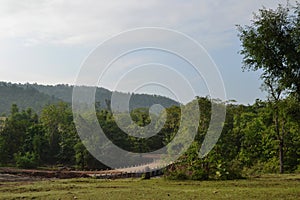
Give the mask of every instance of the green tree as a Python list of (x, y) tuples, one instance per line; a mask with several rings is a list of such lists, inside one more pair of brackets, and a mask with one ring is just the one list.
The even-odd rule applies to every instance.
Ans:
[(28, 129), (29, 131), (30, 127), (37, 123), (37, 115), (33, 113), (31, 109), (24, 110), (20, 112), (17, 105), (13, 104), (11, 108), (11, 112), (7, 119), (6, 120), (1, 131), (0, 138), (0, 153), (1, 163), (4, 164), (10, 163), (14, 163), (14, 154), (19, 153), (24, 153), (24, 145), (26, 140)]
[(261, 78), (267, 83), (269, 82), (278, 84), (281, 89), (287, 89), (291, 92), (294, 92), (299, 98), (300, 92), (300, 32), (300, 5), (298, 2), (295, 7), (288, 5), (285, 7), (280, 4), (276, 10), (262, 8), (259, 10), (258, 14), (255, 14), (251, 25), (243, 27), (238, 25), (239, 35), (242, 45), (241, 53), (244, 57), (243, 61), (245, 70), (262, 70)]
[(71, 109), (69, 105), (65, 103), (61, 102), (60, 103), (53, 105), (46, 106), (42, 111), (40, 119), (41, 123), (44, 128), (46, 137), (48, 141), (49, 147), (49, 158), (48, 162), (51, 164), (55, 164), (55, 162), (61, 162), (64, 164), (71, 163), (75, 161), (74, 156), (75, 156), (75, 152), (73, 147), (76, 143), (76, 136), (77, 136), (73, 122), (73, 117)]
[(243, 27), (238, 25), (239, 35), (242, 45), (242, 49), (240, 53), (244, 56), (243, 61), (244, 65), (243, 69), (246, 70), (254, 70), (252, 71), (262, 70), (261, 78), (264, 82), (264, 88), (269, 92), (269, 99), (272, 104), (274, 111), (273, 115), (277, 140), (279, 141), (278, 146), (280, 165), (280, 173), (283, 173), (284, 169), (284, 133), (280, 127), (281, 125), (284, 126), (284, 119), (280, 118), (280, 102), (283, 93), (292, 93), (300, 98), (300, 61), (299, 36), (300, 5), (298, 2), (296, 7), (292, 7), (288, 6), (284, 7), (280, 4), (276, 10), (262, 8), (259, 10), (258, 14), (255, 14), (251, 25)]

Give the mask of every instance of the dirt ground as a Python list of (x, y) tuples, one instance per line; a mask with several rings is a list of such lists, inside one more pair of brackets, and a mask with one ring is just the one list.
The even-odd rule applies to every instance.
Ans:
[[(99, 178), (111, 179), (122, 178), (137, 177), (141, 177), (146, 166), (136, 166), (138, 167), (127, 168), (116, 170), (91, 171), (74, 171), (64, 168), (57, 170), (25, 169), (21, 169), (9, 167), (0, 167), (0, 182), (11, 182), (28, 181), (32, 181), (46, 179), (55, 179), (55, 178), (59, 179), (80, 178), (86, 178), (90, 177)], [(153, 173), (152, 176), (156, 176), (161, 175), (161, 171), (160, 173)], [(147, 165), (148, 169), (152, 166), (151, 165)]]
[(4, 174), (0, 174), (0, 183), (7, 182), (28, 182), (41, 180), (41, 178), (36, 177), (24, 176), (20, 175)]
[(11, 182), (28, 181), (32, 181), (46, 179), (51, 179), (56, 178), (61, 179), (76, 178), (80, 178), (93, 177), (96, 173), (97, 175), (106, 174), (118, 174), (122, 172), (116, 170), (96, 171), (71, 171), (63, 169), (64, 170), (42, 170), (28, 169), (6, 168), (0, 168), (0, 183), (3, 182)]

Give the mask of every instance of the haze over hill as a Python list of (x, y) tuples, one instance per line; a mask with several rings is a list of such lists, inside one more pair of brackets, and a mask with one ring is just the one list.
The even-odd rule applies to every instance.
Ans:
[[(40, 112), (43, 107), (48, 104), (52, 104), (61, 101), (72, 103), (72, 96), (73, 86), (70, 85), (60, 84), (53, 86), (54, 85), (25, 84), (19, 84), (3, 82), (0, 82), (0, 114), (4, 113), (7, 114), (9, 113), (11, 105), (15, 103), (21, 109), (32, 108), (35, 112)], [(159, 104), (166, 108), (175, 105), (179, 105), (179, 103), (169, 98), (161, 96), (156, 95), (142, 94), (132, 94), (129, 106), (130, 110), (137, 108), (148, 108), (155, 104)], [(100, 106), (102, 108), (107, 108), (107, 105), (112, 96), (112, 92), (104, 88), (97, 88), (95, 96), (96, 101)], [(118, 94), (125, 95), (129, 95), (131, 94), (117, 92)]]

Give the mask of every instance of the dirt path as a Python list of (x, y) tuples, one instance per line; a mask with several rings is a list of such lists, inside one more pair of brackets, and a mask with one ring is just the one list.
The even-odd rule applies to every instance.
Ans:
[(89, 177), (88, 173), (90, 172), (86, 171), (77, 171), (57, 170), (52, 170), (54, 171), (48, 170), (39, 170), (27, 169), (7, 168), (0, 168), (0, 173), (1, 177), (5, 177), (9, 178), (10, 177), (6, 175), (16, 176), (14, 177), (30, 177), (49, 178), (74, 178)]
[(28, 182), (41, 180), (41, 178), (33, 177), (19, 175), (5, 174), (0, 174), (0, 183), (7, 182)]
[(141, 174), (150, 169), (150, 170), (154, 170), (156, 165), (154, 163), (146, 165), (133, 167), (114, 170), (94, 171), (71, 171), (63, 169), (64, 170), (45, 170), (25, 169), (21, 169), (5, 167), (0, 168), (0, 182), (19, 181), (31, 181), (44, 179), (59, 178), (59, 179), (76, 178), (96, 177), (105, 178), (120, 178), (137, 177), (143, 175)]

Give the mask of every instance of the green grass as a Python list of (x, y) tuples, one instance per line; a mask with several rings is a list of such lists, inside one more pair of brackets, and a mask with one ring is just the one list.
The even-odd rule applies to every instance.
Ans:
[(270, 175), (257, 178), (243, 180), (225, 181), (170, 181), (159, 178), (149, 180), (131, 179), (111, 180), (89, 179), (48, 180), (44, 181), (38, 181), (29, 183), (19, 182), (8, 182), (0, 183), (0, 199), (128, 199), (132, 200), (137, 199), (222, 199), (253, 199), (257, 200), (262, 199), (300, 199), (300, 175)]

